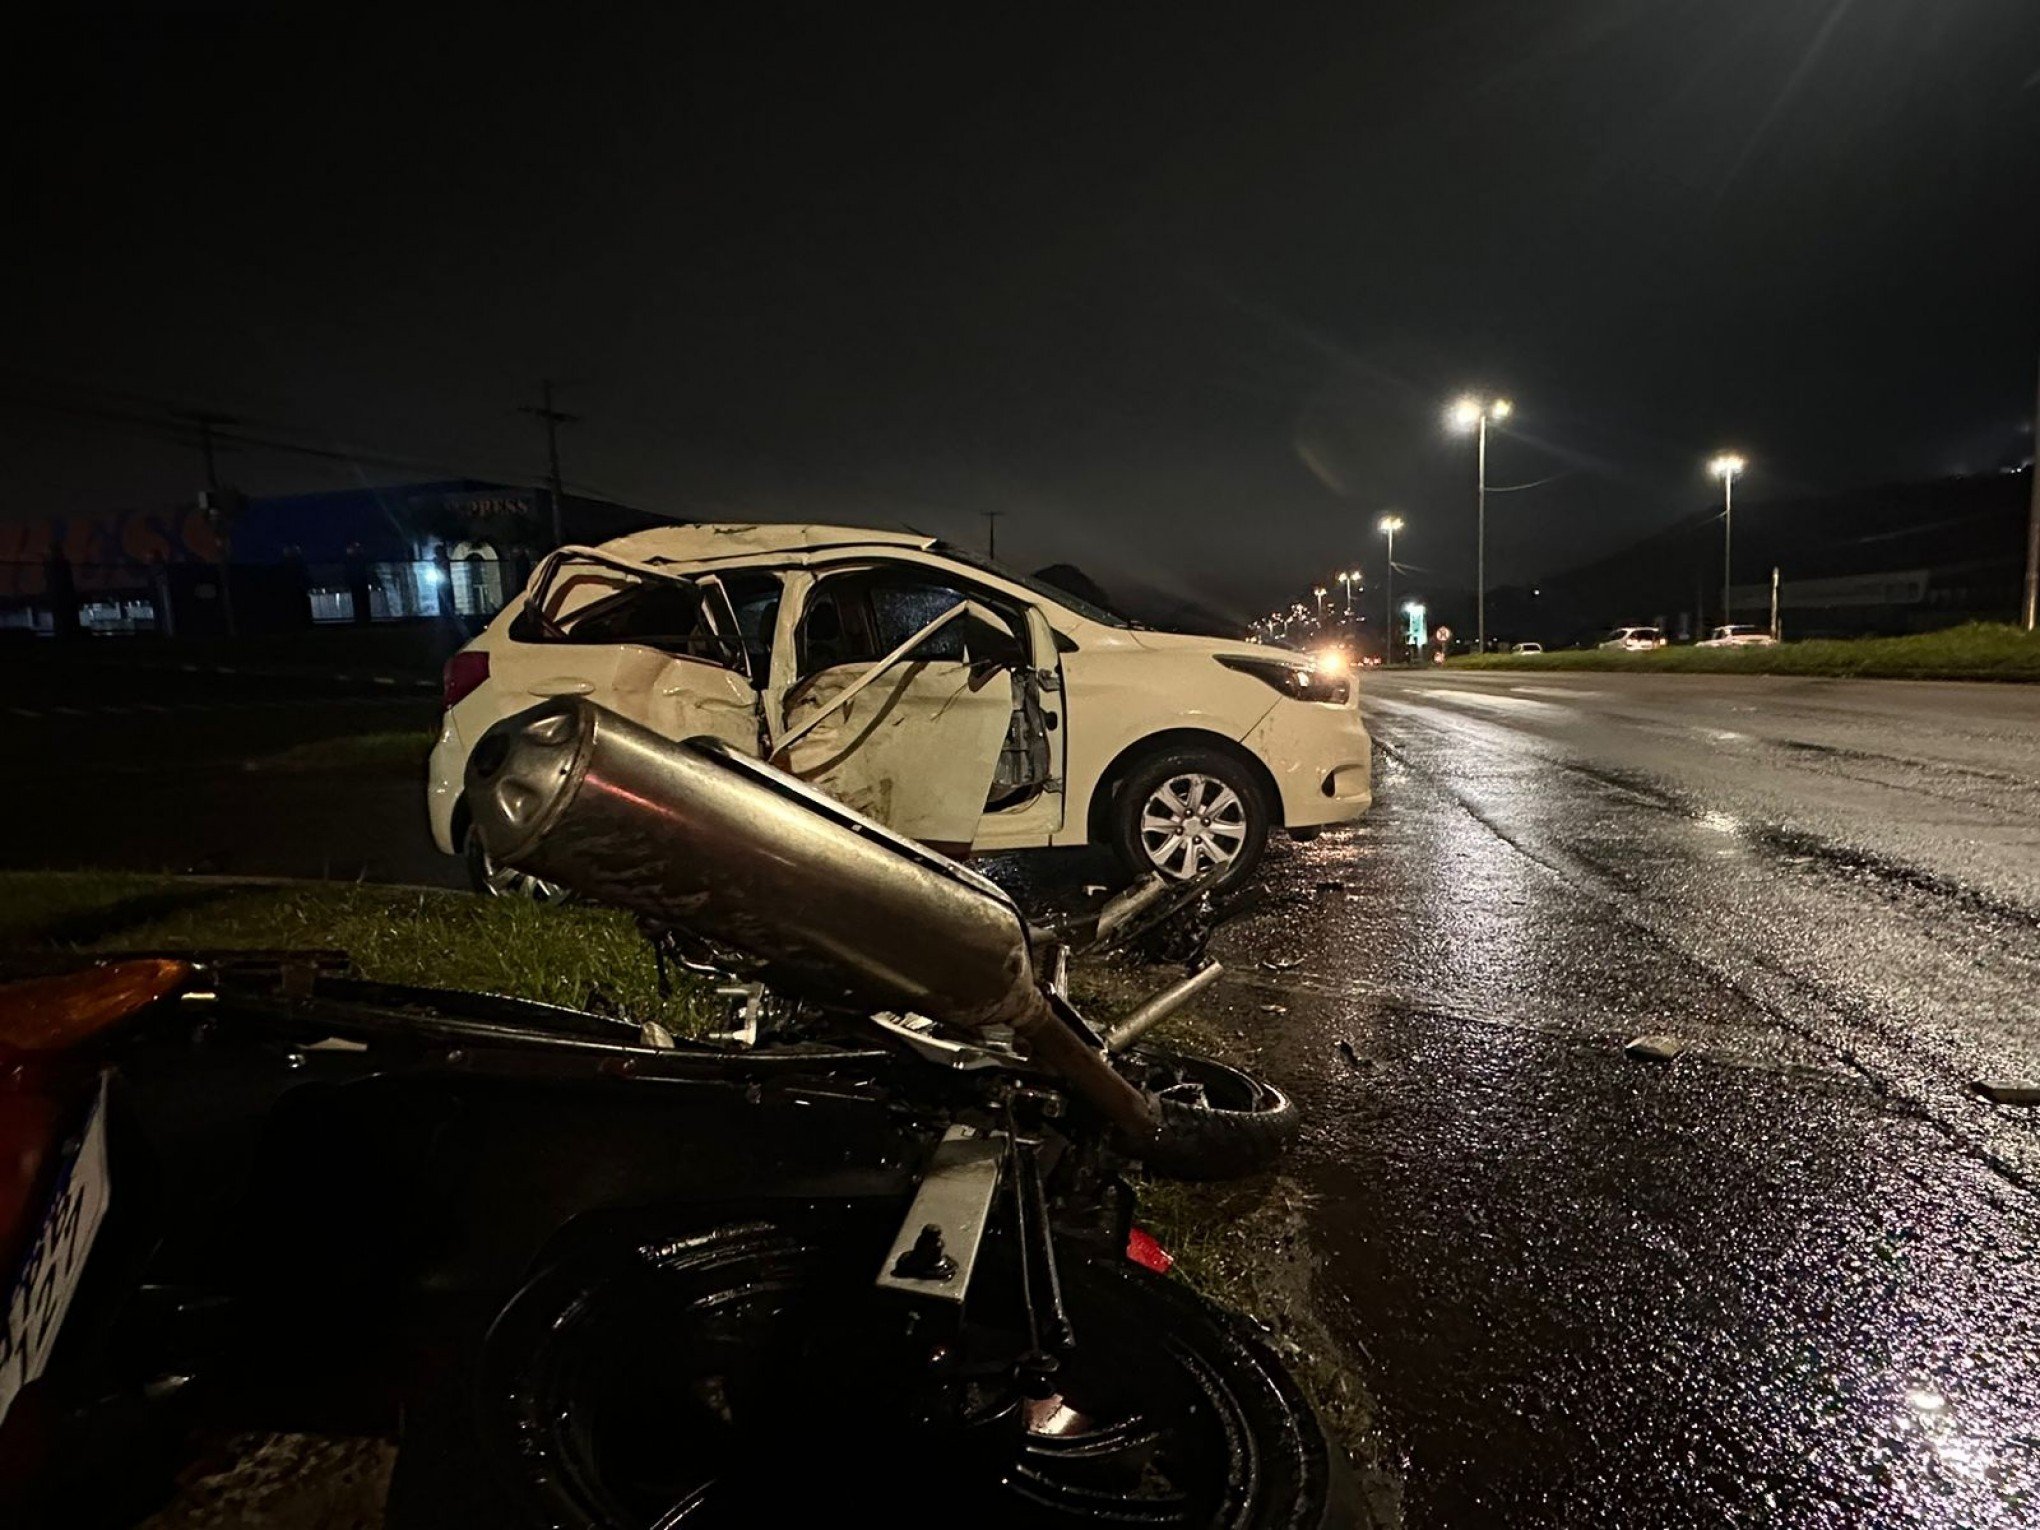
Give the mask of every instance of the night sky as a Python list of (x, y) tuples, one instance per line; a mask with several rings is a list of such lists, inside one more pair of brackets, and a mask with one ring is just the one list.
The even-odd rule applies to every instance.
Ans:
[(92, 8), (9, 40), (8, 338), (0, 359), (0, 516), (170, 504), (199, 486), (193, 452), (147, 432), (27, 407), (36, 400), (151, 414), (163, 402), (221, 410), (294, 438), (366, 452), (358, 465), (239, 451), (222, 469), (256, 493), (459, 472), (529, 481), (543, 470), (542, 438), (517, 407), (558, 378), (569, 483), (656, 510), (909, 524), (982, 544), (982, 510), (999, 510), (1001, 555), (1025, 567), (1063, 560), (1247, 613), (1336, 567), (1379, 563), (1378, 512), (1405, 514), (1398, 558), (1438, 581), (1471, 577), (1471, 446), (1442, 429), (1443, 406), (1464, 387), (1505, 390), (1518, 410), (1491, 476), (1541, 485), (1493, 501), (1490, 560), (1500, 581), (1554, 571), (1706, 503), (1705, 456), (1728, 444), (1752, 456), (1746, 499), (2000, 466), (2026, 457), (2040, 335), (2040, 5), (2033, 0), (1584, 0), (1396, 3), (1226, 11), (950, 7), (944, 26), (859, 9), (495, 7), (433, 17), (360, 6)]

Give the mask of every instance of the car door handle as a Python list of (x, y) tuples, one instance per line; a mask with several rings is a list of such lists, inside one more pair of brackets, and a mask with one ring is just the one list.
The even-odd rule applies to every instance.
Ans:
[(540, 697), (590, 694), (596, 689), (592, 681), (576, 677), (555, 677), (536, 681), (528, 687), (528, 694)]

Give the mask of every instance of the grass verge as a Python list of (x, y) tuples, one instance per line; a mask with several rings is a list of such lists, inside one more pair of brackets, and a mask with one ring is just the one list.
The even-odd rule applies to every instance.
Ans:
[(335, 884), (265, 884), (105, 873), (0, 872), (0, 948), (79, 951), (310, 948), (347, 951), (362, 975), (379, 981), (482, 990), (659, 1020), (677, 1033), (700, 1034), (717, 1013), (712, 996), (677, 973), (672, 997), (659, 997), (651, 955), (628, 915), (578, 906), (544, 907), (519, 899), (483, 899), (456, 892)]
[(2040, 636), (2008, 624), (1974, 623), (1937, 632), (1894, 637), (1788, 642), (1773, 648), (1734, 648), (1668, 647), (1641, 654), (1585, 649), (1527, 655), (1505, 654), (1466, 656), (1449, 660), (1447, 668), (1561, 671), (1740, 674), (2040, 682)]

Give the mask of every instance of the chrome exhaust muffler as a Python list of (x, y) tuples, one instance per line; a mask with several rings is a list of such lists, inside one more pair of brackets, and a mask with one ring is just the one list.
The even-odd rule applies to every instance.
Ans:
[(586, 897), (698, 935), (765, 963), (770, 983), (791, 995), (867, 1009), (906, 1009), (969, 1031), (1008, 1025), (1031, 1057), (1063, 1074), (1082, 1096), (1116, 1122), (1142, 1130), (1154, 1122), (1148, 1100), (1112, 1070), (1102, 1051), (1057, 1014), (1035, 978), (1026, 923), (1007, 893), (972, 871), (873, 822), (794, 778), (711, 739), (676, 743), (582, 697), (563, 697), (495, 724), (470, 752), (464, 790), (470, 819), (492, 858)]

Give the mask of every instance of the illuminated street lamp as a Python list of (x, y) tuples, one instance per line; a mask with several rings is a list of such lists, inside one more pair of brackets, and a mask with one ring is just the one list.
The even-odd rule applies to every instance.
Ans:
[(1476, 431), (1478, 439), (1477, 464), (1477, 651), (1485, 653), (1485, 515), (1487, 436), (1490, 422), (1499, 423), (1509, 418), (1513, 410), (1511, 402), (1504, 398), (1485, 399), (1470, 395), (1461, 398), (1454, 403), (1448, 415), (1450, 424), (1461, 432)]
[(1344, 614), (1350, 618), (1353, 613), (1353, 587), (1361, 578), (1361, 574), (1357, 571), (1341, 571), (1335, 576), (1337, 581), (1344, 589)]
[(1724, 626), (1733, 622), (1730, 608), (1732, 528), (1732, 492), (1734, 480), (1746, 470), (1747, 462), (1741, 455), (1725, 452), (1716, 455), (1709, 463), (1709, 471), (1721, 479), (1724, 498), (1724, 562), (1722, 580), (1722, 612)]
[(1322, 585), (1317, 585), (1312, 588), (1316, 603), (1316, 610), (1317, 620), (1322, 624), (1324, 598), (1328, 592), (1326, 587)]
[(1395, 535), (1404, 525), (1403, 518), (1393, 513), (1383, 515), (1378, 524), (1380, 530), (1386, 535), (1388, 543), (1386, 571), (1385, 575), (1386, 641), (1389, 650), (1384, 657), (1387, 663), (1394, 663), (1395, 634), (1393, 590), (1394, 561), (1393, 556)]

